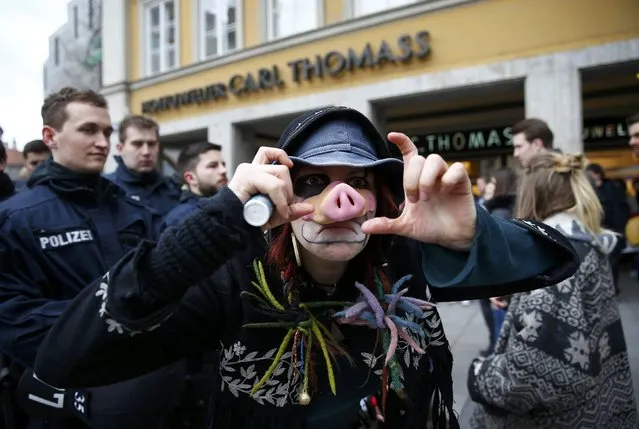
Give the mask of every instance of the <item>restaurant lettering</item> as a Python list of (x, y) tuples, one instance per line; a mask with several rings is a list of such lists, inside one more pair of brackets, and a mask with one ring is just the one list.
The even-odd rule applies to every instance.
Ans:
[[(464, 131), (415, 135), (411, 137), (421, 155), (426, 155), (431, 153), (446, 154), (461, 152), (470, 154), (478, 152), (498, 152), (505, 153), (512, 150), (512, 126), (507, 126)], [(582, 136), (585, 148), (601, 148), (611, 144), (627, 145), (627, 128), (623, 119), (588, 119), (584, 125)]]
[[(290, 80), (296, 83), (311, 81), (315, 78), (335, 77), (361, 69), (375, 69), (387, 64), (397, 64), (406, 63), (415, 59), (425, 59), (430, 53), (429, 32), (421, 31), (413, 35), (401, 35), (394, 44), (384, 41), (375, 46), (368, 42), (360, 51), (350, 47), (345, 53), (335, 50), (321, 55), (293, 60), (287, 63)], [(276, 65), (260, 68), (255, 72), (239, 73), (231, 76), (228, 80), (146, 101), (142, 103), (142, 113), (155, 113), (179, 108), (183, 106), (206, 103), (227, 98), (231, 95), (240, 97), (254, 93), (277, 89), (285, 85), (285, 71)]]

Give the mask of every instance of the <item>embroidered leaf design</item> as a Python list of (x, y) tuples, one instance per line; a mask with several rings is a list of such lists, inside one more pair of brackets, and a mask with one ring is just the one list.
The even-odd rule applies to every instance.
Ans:
[(230, 360), (232, 358), (233, 354), (232, 348), (231, 348), (224, 350), (224, 359), (226, 360)]
[(277, 376), (281, 375), (287, 369), (284, 366), (280, 365), (278, 365), (278, 366), (274, 372), (273, 375), (274, 377)]
[(434, 329), (440, 326), (441, 324), (441, 319), (437, 317), (433, 319), (435, 320), (425, 319), (425, 320), (428, 326), (432, 329)]
[(258, 353), (255, 351), (250, 353), (243, 358), (244, 361), (251, 361), (255, 360), (255, 356), (256, 357)]
[(409, 347), (407, 347), (404, 353), (404, 361), (405, 367), (409, 367), (410, 365), (410, 357)]
[(269, 359), (273, 357), (275, 355), (276, 351), (275, 347), (266, 353), (263, 358), (265, 359)]
[(435, 340), (430, 343), (431, 346), (440, 346), (444, 345), (444, 342), (439, 340)]
[(365, 352), (361, 352), (361, 356), (363, 357), (363, 361), (368, 367), (373, 368), (376, 364), (376, 358), (370, 353)]
[(269, 386), (273, 386), (279, 384), (279, 381), (277, 379), (273, 378), (267, 382), (266, 385)]
[(286, 384), (282, 384), (277, 387), (276, 393), (279, 395), (286, 395), (287, 393), (288, 387)]
[(383, 370), (381, 369), (377, 369), (379, 370), (375, 370), (373, 373), (379, 377), (383, 376), (382, 375)]
[(431, 334), (430, 335), (431, 338), (439, 338), (439, 336), (441, 336), (442, 331), (440, 330), (435, 332), (434, 332)]
[(247, 375), (246, 378), (250, 379), (256, 376), (255, 368), (255, 364), (251, 364), (246, 371)]

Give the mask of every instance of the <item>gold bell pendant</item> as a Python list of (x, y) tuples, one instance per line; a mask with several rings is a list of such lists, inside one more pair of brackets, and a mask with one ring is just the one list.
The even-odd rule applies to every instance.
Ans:
[(311, 396), (306, 392), (302, 392), (299, 396), (299, 398), (298, 399), (300, 404), (305, 406), (311, 403)]

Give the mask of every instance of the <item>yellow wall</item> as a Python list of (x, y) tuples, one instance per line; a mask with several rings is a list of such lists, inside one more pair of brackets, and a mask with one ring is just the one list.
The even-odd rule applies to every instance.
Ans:
[(331, 25), (340, 22), (344, 20), (344, 0), (324, 0), (324, 25)]
[[(286, 83), (285, 88), (239, 97), (231, 96), (227, 99), (201, 105), (184, 106), (179, 110), (157, 113), (157, 120), (184, 118), (207, 111), (233, 108), (278, 98), (298, 96), (320, 91), (331, 90), (387, 79), (536, 55), (638, 37), (639, 29), (636, 20), (639, 15), (639, 2), (635, 0), (574, 0), (483, 0), (461, 7), (451, 8), (346, 34), (275, 52), (267, 56), (255, 57), (231, 64), (212, 68), (203, 72), (140, 89), (131, 93), (131, 111), (140, 112), (142, 102), (219, 82), (225, 82), (236, 73), (256, 72), (259, 68), (278, 65)], [(288, 61), (336, 50), (346, 52), (350, 46), (359, 52), (368, 41), (375, 46), (386, 39), (393, 47), (398, 36), (408, 33), (413, 34), (426, 29), (431, 33), (430, 43), (432, 51), (429, 59), (398, 65), (387, 64), (380, 70), (359, 70), (334, 78), (317, 79), (297, 85), (291, 81)], [(254, 5), (261, 0), (245, 0), (245, 42), (255, 43), (256, 13), (248, 13), (249, 5)], [(188, 26), (182, 14), (182, 28)], [(132, 66), (140, 62), (134, 59)]]
[(261, 6), (261, 2), (264, 0), (238, 0), (243, 2), (243, 44), (244, 48), (249, 48), (262, 43), (262, 34), (261, 30), (263, 25), (260, 18)]

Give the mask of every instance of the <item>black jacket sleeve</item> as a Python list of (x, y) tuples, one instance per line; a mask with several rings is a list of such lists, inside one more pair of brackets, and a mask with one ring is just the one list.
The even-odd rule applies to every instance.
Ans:
[(230, 190), (225, 190), (210, 199), (202, 201), (196, 213), (176, 227), (167, 229), (156, 244), (144, 242), (76, 297), (49, 332), (39, 350), (35, 365), (35, 373), (42, 381), (57, 387), (90, 387), (114, 383), (147, 373), (183, 357), (216, 347), (224, 328), (228, 312), (235, 310), (228, 307), (228, 296), (233, 293), (232, 280), (228, 269), (221, 267), (240, 250), (256, 240), (264, 240), (261, 231), (245, 223), (242, 216), (243, 205)]

